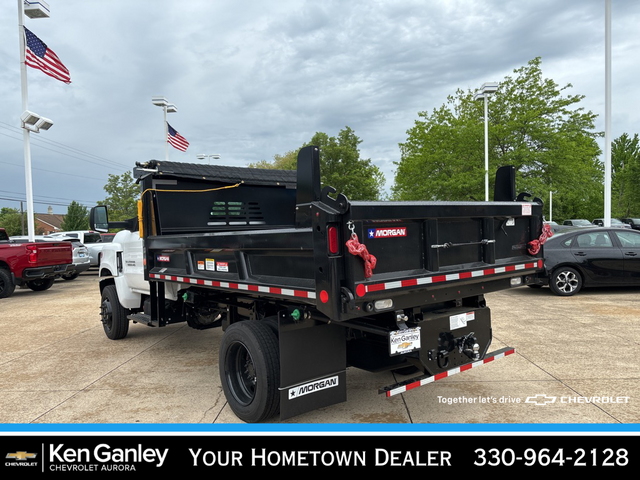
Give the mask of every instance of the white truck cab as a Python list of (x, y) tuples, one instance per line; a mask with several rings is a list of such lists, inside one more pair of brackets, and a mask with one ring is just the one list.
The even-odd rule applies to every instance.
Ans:
[[(149, 295), (149, 284), (144, 277), (144, 265), (143, 242), (137, 231), (121, 230), (115, 236), (112, 242), (103, 245), (99, 274), (101, 288), (110, 283), (115, 284), (121, 305), (127, 309), (140, 308), (145, 296)], [(177, 288), (170, 288), (167, 293), (175, 300)]]

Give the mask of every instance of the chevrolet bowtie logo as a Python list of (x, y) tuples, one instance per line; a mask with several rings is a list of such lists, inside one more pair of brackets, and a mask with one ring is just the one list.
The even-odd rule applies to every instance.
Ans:
[(9, 459), (19, 460), (23, 460), (32, 459), (36, 457), (36, 455), (37, 454), (20, 451), (19, 452), (11, 453), (7, 454), (6, 458)]
[(548, 396), (545, 394), (538, 394), (538, 395), (527, 397), (525, 403), (532, 403), (538, 405), (544, 405), (551, 404), (556, 402), (556, 397)]

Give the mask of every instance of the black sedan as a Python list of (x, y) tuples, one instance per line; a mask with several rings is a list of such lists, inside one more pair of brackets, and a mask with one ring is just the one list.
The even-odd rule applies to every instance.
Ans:
[(544, 243), (545, 274), (538, 279), (540, 284), (549, 286), (555, 294), (565, 296), (574, 295), (584, 287), (597, 286), (640, 286), (640, 231), (628, 229), (597, 227), (593, 228), (571, 228), (557, 232)]

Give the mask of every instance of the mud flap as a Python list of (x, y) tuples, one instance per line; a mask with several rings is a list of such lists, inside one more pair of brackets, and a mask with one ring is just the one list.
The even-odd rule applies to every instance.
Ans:
[(285, 419), (328, 406), (346, 401), (346, 347), (345, 332), (342, 327), (316, 322), (311, 319), (294, 321), (288, 316), (282, 316), (279, 321), (280, 367), (280, 418)]

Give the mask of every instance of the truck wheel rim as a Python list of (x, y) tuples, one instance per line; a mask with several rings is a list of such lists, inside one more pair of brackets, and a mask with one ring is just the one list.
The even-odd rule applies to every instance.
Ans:
[(104, 325), (108, 327), (112, 326), (111, 325), (112, 319), (112, 312), (111, 305), (109, 301), (105, 299), (105, 300), (102, 301), (100, 311), (101, 309), (101, 320)]
[(570, 293), (576, 290), (578, 286), (578, 279), (575, 273), (568, 271), (564, 272), (560, 272), (557, 276), (556, 281), (556, 285), (559, 290), (565, 293)]
[(251, 403), (255, 396), (256, 392), (256, 380), (255, 365), (249, 351), (243, 343), (237, 342), (230, 347), (227, 357), (228, 362), (227, 379), (232, 392), (236, 400), (243, 405), (247, 405)]

